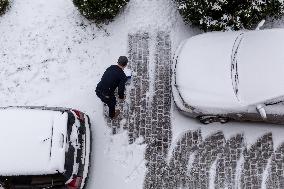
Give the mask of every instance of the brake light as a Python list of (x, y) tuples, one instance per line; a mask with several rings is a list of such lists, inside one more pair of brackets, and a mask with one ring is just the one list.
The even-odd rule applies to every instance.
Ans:
[(67, 184), (67, 188), (70, 189), (78, 189), (80, 186), (81, 185), (82, 177), (77, 177), (73, 178), (71, 182)]
[(73, 110), (79, 120), (84, 122), (84, 114), (81, 112), (77, 110)]

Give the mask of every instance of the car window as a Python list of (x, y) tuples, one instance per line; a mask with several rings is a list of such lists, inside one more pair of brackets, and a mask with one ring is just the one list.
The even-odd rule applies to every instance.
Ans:
[(239, 101), (239, 81), (238, 58), (238, 54), (241, 42), (242, 42), (244, 35), (244, 33), (242, 33), (238, 35), (235, 41), (232, 49), (231, 60), (231, 77), (233, 89), (236, 96)]
[[(83, 174), (84, 169), (82, 169), (83, 166), (82, 161), (83, 153), (84, 146), (83, 148), (84, 142), (85, 132), (86, 132), (84, 124), (82, 121), (78, 120), (72, 112), (68, 112), (68, 120), (67, 137), (66, 141), (67, 145), (65, 163), (65, 174), (64, 174), (66, 178), (67, 179), (71, 178), (74, 173), (81, 175)], [(73, 135), (75, 131), (78, 136), (77, 140), (74, 144), (74, 135), (72, 136), (73, 140), (71, 141), (70, 142), (71, 135)]]
[(72, 176), (74, 163), (75, 149), (71, 144), (70, 139), (72, 131), (72, 128), (75, 122), (75, 118), (73, 114), (70, 112), (68, 112), (68, 118), (67, 131), (67, 135), (66, 142), (67, 146), (65, 154), (65, 171), (64, 176), (68, 179)]
[(38, 175), (18, 176), (12, 176), (0, 177), (0, 182), (2, 186), (6, 189), (20, 188), (24, 189), (25, 188), (44, 188), (54, 186), (64, 186), (65, 184), (65, 177), (61, 174), (54, 174), (52, 175)]

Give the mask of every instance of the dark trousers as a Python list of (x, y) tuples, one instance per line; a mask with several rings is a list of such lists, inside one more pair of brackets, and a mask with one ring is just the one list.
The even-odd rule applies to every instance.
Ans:
[(104, 95), (102, 91), (98, 90), (96, 90), (96, 95), (100, 98), (103, 103), (107, 104), (107, 105), (109, 108), (109, 117), (112, 118), (115, 116), (115, 111), (116, 101), (116, 97), (114, 95), (108, 96)]

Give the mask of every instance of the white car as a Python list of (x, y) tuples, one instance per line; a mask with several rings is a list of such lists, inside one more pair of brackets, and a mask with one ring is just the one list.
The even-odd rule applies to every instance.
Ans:
[(85, 114), (77, 110), (64, 108), (30, 107), (10, 107), (6, 108), (0, 108), (0, 147), (1, 151), (0, 160), (0, 186), (6, 189), (43, 188), (56, 188), (81, 189), (84, 187), (90, 164), (91, 138), (89, 117)]
[(228, 32), (210, 32), (192, 37), (182, 42), (176, 51), (174, 58), (174, 63), (172, 85), (173, 96), (176, 106), (185, 114), (198, 119), (203, 123), (207, 124), (216, 121), (224, 123), (230, 120), (253, 121), (260, 121), (276, 123), (284, 123), (284, 29), (270, 29), (268, 30)]

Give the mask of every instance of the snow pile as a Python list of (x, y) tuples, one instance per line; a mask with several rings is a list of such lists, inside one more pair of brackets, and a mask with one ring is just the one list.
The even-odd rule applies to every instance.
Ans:
[(138, 30), (150, 31), (163, 30), (170, 30), (182, 22), (178, 22), (179, 18), (180, 18), (178, 13), (173, 2), (169, 0), (131, 0), (128, 4), (127, 8), (125, 9), (125, 13), (118, 18), (117, 22), (125, 24), (127, 30), (134, 32)]
[[(126, 131), (121, 133), (113, 136), (108, 136), (105, 132), (104, 141), (106, 145), (103, 149), (101, 146), (99, 146), (97, 152), (101, 153), (102, 157), (104, 160), (104, 164), (96, 164), (96, 170), (100, 170), (94, 173), (95, 177), (94, 178), (95, 186), (99, 188), (113, 188), (113, 186), (119, 186), (119, 188), (131, 189), (133, 188), (142, 189), (143, 185), (144, 179), (146, 172), (144, 153), (146, 145), (141, 145), (142, 141), (141, 139), (137, 139), (135, 143), (131, 145), (128, 144), (128, 135)], [(111, 182), (105, 180), (106, 174), (111, 181)]]

